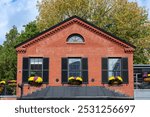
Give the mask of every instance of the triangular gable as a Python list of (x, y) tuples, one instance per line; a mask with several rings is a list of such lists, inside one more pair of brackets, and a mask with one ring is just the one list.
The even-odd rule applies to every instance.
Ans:
[(23, 52), (24, 51), (25, 51), (27, 47), (32, 45), (34, 43), (38, 42), (42, 40), (46, 37), (54, 34), (59, 31), (60, 31), (65, 28), (72, 24), (76, 23), (93, 32), (98, 35), (100, 35), (106, 38), (107, 39), (119, 44), (119, 45), (124, 47), (125, 49), (125, 51), (134, 51), (135, 47), (136, 46), (134, 46), (118, 37), (98, 27), (89, 22), (84, 20), (77, 16), (72, 16), (74, 17), (71, 17), (61, 22), (46, 30), (40, 33), (34, 37), (27, 40), (22, 43), (21, 43), (16, 46), (15, 47), (17, 51), (19, 50)]

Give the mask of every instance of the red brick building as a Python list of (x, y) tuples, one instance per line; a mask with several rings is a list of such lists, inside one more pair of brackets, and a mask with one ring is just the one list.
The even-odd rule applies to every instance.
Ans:
[[(23, 84), (23, 95), (31, 94), (32, 92), (37, 90), (41, 90), (41, 91), (47, 87), (71, 87), (68, 84), (68, 77), (73, 76), (79, 76), (83, 78), (83, 84), (79, 87), (102, 87), (110, 91), (119, 93), (132, 98), (134, 96), (133, 65), (133, 56), (134, 46), (111, 34), (78, 17), (74, 16), (52, 27), (41, 33), (37, 36), (26, 41), (16, 46), (17, 56), (18, 57), (17, 62), (17, 84)], [(40, 87), (33, 87), (28, 85), (28, 79), (33, 72), (37, 72), (35, 73), (43, 78), (43, 85)], [(121, 76), (123, 80), (123, 84), (116, 86), (110, 86), (108, 83), (108, 78), (112, 76)], [(17, 96), (20, 96), (21, 92), (20, 88), (17, 86)], [(76, 90), (73, 91), (76, 92)]]

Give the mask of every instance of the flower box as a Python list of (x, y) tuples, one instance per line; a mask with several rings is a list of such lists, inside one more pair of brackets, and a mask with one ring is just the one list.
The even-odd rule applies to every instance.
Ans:
[(143, 75), (144, 81), (145, 82), (149, 82), (150, 84), (150, 73), (145, 72)]
[(16, 80), (8, 80), (7, 82), (9, 86), (16, 86), (16, 82), (17, 84)]
[(0, 80), (0, 94), (3, 92), (4, 88), (5, 84), (6, 86), (6, 81), (2, 80), (1, 82)]
[(73, 85), (81, 85), (83, 80), (81, 77), (69, 77), (68, 80), (68, 84)]
[(119, 85), (123, 83), (123, 79), (119, 76), (112, 76), (108, 78), (108, 83), (111, 85)]
[(3, 92), (4, 88), (5, 87), (0, 86), (0, 94)]
[(144, 78), (144, 82), (150, 82), (150, 78)]
[(28, 84), (30, 84), (32, 86), (41, 86), (43, 82), (43, 79), (41, 77), (37, 76), (31, 76), (33, 77), (29, 77), (28, 80)]
[(0, 86), (2, 86), (6, 85), (6, 81), (2, 80), (4, 81), (0, 81)]

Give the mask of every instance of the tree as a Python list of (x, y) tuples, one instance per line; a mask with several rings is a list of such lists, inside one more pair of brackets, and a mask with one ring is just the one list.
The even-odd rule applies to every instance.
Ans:
[(37, 27), (36, 21), (32, 21), (32, 22), (27, 23), (29, 24), (23, 25), (24, 29), (24, 31), (23, 29), (20, 35), (17, 39), (16, 45), (32, 37), (33, 37), (39, 33), (39, 31)]
[[(2, 67), (0, 67), (0, 80), (2, 79)], [(2, 53), (3, 46), (1, 44), (0, 47), (0, 53)], [(2, 65), (1, 54), (0, 55), (0, 66)]]
[(149, 40), (148, 36), (150, 33), (150, 27), (144, 24), (148, 24), (147, 11), (143, 8), (138, 6), (136, 2), (128, 2), (128, 0), (41, 0), (41, 2), (40, 3), (39, 1), (37, 6), (39, 11), (39, 15), (37, 18), (37, 25), (39, 30), (42, 31), (65, 19), (74, 15), (76, 15), (84, 19), (89, 21), (94, 24), (119, 37), (127, 41), (136, 46), (137, 46), (134, 56), (134, 63), (147, 63), (149, 58), (148, 57), (146, 53), (145, 55), (145, 48), (147, 44), (150, 44), (150, 40)]
[(2, 46), (0, 46), (0, 67), (1, 65), (0, 70), (0, 80), (15, 79), (16, 79), (17, 63), (17, 56), (15, 48), (14, 49), (15, 45), (16, 45), (34, 36), (38, 33), (39, 33), (38, 28), (37, 30), (36, 22), (35, 21), (28, 23), (29, 24), (23, 26), (24, 28), (24, 29), (21, 33), (21, 35), (18, 31), (16, 26), (13, 26), (7, 34), (6, 32), (6, 42), (5, 40)]
[(0, 52), (2, 48), (2, 45), (0, 45)]
[(17, 59), (16, 56), (16, 52), (14, 48), (16, 40), (16, 39), (19, 35), (17, 28), (14, 25), (13, 28), (9, 31), (10, 32), (6, 34), (6, 41), (4, 41), (3, 46), (1, 50), (0, 59), (0, 73), (1, 71), (0, 79), (14, 79), (16, 76), (16, 67), (17, 61), (16, 63)]

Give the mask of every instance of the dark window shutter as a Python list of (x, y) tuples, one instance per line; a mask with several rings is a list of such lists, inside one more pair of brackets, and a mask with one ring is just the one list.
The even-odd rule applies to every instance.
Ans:
[(121, 71), (122, 72), (121, 75), (122, 73), (123, 83), (126, 84), (128, 83), (128, 58), (122, 58), (121, 63), (122, 68)]
[(102, 58), (102, 64), (101, 62), (102, 68), (102, 83), (103, 83), (107, 84), (108, 82), (108, 58)]
[(23, 68), (22, 81), (23, 83), (27, 83), (28, 82), (29, 72), (29, 58), (23, 58)]
[(44, 83), (48, 83), (49, 81), (49, 58), (43, 58), (43, 81)]
[(68, 58), (62, 58), (62, 69), (67, 70), (68, 68)]
[(102, 69), (107, 70), (108, 70), (108, 58), (102, 58)]
[(86, 58), (82, 58), (82, 73), (83, 83), (88, 83), (88, 59)]
[(62, 71), (61, 75), (62, 79), (62, 83), (67, 83), (68, 81), (68, 58), (62, 58), (62, 60), (61, 65), (62, 63), (61, 67)]
[(88, 59), (86, 58), (82, 58), (82, 69), (87, 70), (88, 68)]
[(128, 58), (122, 58), (122, 69), (123, 69), (127, 70), (128, 68)]

